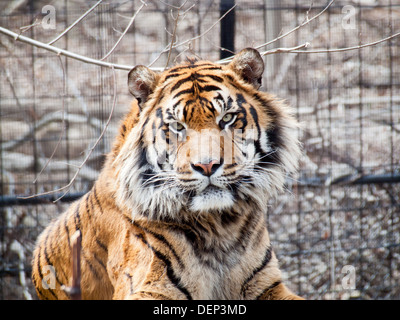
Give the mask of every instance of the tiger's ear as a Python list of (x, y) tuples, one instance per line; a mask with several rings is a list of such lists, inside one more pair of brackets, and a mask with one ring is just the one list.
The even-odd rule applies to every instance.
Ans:
[(264, 70), (264, 62), (260, 54), (256, 49), (251, 48), (247, 48), (242, 50), (237, 54), (235, 56), (231, 63), (228, 66), (242, 78), (242, 79), (251, 84), (257, 89), (261, 86), (261, 81)]
[(149, 95), (154, 91), (158, 78), (158, 74), (147, 67), (142, 65), (138, 65), (131, 70), (128, 75), (128, 87), (130, 92), (138, 101), (140, 107), (142, 107), (143, 103), (147, 100)]

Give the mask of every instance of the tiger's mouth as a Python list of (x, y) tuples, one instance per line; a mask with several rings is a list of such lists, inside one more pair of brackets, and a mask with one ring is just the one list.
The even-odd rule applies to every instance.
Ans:
[(233, 206), (235, 201), (233, 196), (231, 192), (226, 189), (216, 186), (210, 183), (203, 190), (196, 193), (191, 199), (190, 204), (190, 208), (192, 211), (203, 212), (213, 210), (222, 210), (227, 209)]

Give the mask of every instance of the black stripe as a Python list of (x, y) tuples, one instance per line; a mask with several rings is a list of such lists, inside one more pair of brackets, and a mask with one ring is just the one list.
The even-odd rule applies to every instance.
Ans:
[(181, 91), (177, 93), (173, 96), (173, 99), (175, 99), (180, 96), (184, 94), (194, 94), (195, 90), (194, 92), (194, 86), (192, 86), (192, 87)]
[(261, 294), (257, 296), (255, 300), (259, 300), (264, 294), (273, 289), (282, 283), (280, 280), (275, 282), (274, 283), (265, 289)]
[(144, 167), (148, 164), (146, 155), (146, 151), (144, 147), (143, 141), (144, 135), (144, 131), (146, 127), (149, 120), (147, 117), (141, 129), (141, 131), (138, 144), (139, 160), (137, 164), (138, 167), (140, 168)]
[(126, 127), (124, 123), (121, 128), (122, 129), (121, 132), (122, 137), (125, 137), (126, 129)]
[(167, 275), (169, 279), (175, 286), (178, 289), (185, 295), (188, 300), (193, 300), (192, 296), (191, 295), (188, 291), (181, 283), (181, 279), (176, 275), (172, 266), (172, 264), (165, 255), (160, 252), (150, 245), (143, 236), (142, 234), (135, 234), (136, 237), (140, 240), (153, 251), (157, 258), (163, 261), (167, 268)]
[(165, 81), (166, 81), (171, 78), (177, 77), (182, 75), (185, 73), (172, 73), (168, 75), (167, 75), (164, 80)]
[(102, 243), (99, 239), (96, 238), (95, 241), (101, 249), (102, 249), (107, 253), (108, 253), (108, 249), (106, 245)]
[[(202, 68), (199, 70), (197, 71), (212, 70), (221, 70), (221, 67), (216, 66), (212, 66), (210, 67)], [(200, 65), (198, 66), (202, 66), (204, 65)], [(205, 63), (204, 66), (206, 65)], [(206, 64), (209, 65), (211, 64)]]
[(181, 259), (176, 252), (174, 248), (168, 241), (165, 237), (146, 228), (142, 226), (141, 226), (134, 221), (132, 221), (132, 224), (136, 227), (142, 230), (146, 233), (148, 233), (155, 237), (158, 240), (168, 247), (178, 262), (179, 265), (182, 269), (186, 267), (185, 266)]
[(188, 76), (188, 77), (178, 80), (175, 84), (171, 89), (171, 93), (176, 90), (180, 87), (187, 82), (193, 82), (200, 79), (202, 76), (196, 73), (193, 73)]
[(237, 239), (237, 246), (241, 246), (244, 249), (248, 248), (247, 247), (247, 243), (250, 239), (246, 241), (245, 241), (249, 236), (253, 234), (253, 230), (261, 218), (260, 214), (255, 215), (251, 213), (248, 215), (240, 229), (239, 236)]
[[(246, 128), (248, 123), (247, 118), (247, 111), (245, 107), (242, 105), (247, 102), (246, 101), (242, 94), (237, 94), (236, 98), (236, 102), (239, 108), (240, 113), (238, 117), (237, 121), (240, 120), (242, 121), (242, 125), (241, 129), (242, 129)], [(229, 96), (227, 103), (227, 110), (231, 109), (232, 107), (233, 100)]]
[[(261, 132), (259, 122), (258, 114), (255, 108), (251, 105), (250, 104), (250, 108), (249, 108), (251, 116), (252, 116), (257, 129), (258, 135), (258, 139), (255, 141), (259, 144), (260, 134)], [(258, 145), (259, 149), (261, 147)]]
[(69, 230), (68, 226), (68, 222), (67, 218), (65, 218), (64, 223), (64, 228), (67, 235), (68, 246), (71, 247), (70, 240)]
[[(35, 287), (38, 297), (42, 300), (49, 300), (37, 285), (35, 283)], [(53, 292), (52, 295), (53, 295), (56, 300), (57, 298), (54, 294)]]
[(207, 74), (206, 75), (202, 75), (208, 77), (212, 79), (217, 82), (221, 83), (225, 80), (223, 78), (215, 75), (211, 75)]
[(279, 150), (282, 147), (283, 143), (279, 126), (275, 125), (271, 128), (265, 131), (271, 150), (266, 156), (261, 159), (262, 161), (267, 162), (271, 164), (277, 164), (281, 162)]
[[(94, 211), (93, 208), (92, 200), (91, 202), (89, 198), (90, 197), (90, 193), (89, 192), (86, 196), (85, 201), (86, 211), (88, 219), (91, 220), (92, 216), (91, 216)], [(89, 209), (89, 205), (90, 203), (90, 207)]]
[[(267, 153), (262, 150), (260, 143), (261, 131), (259, 123), (258, 115), (256, 109), (250, 104), (250, 112), (252, 116), (258, 132), (258, 139), (254, 141), (256, 151), (260, 156), (260, 161), (261, 161), (259, 165), (262, 167), (266, 167), (270, 165), (276, 164), (280, 162), (279, 153), (276, 151), (282, 146), (283, 142), (281, 138), (279, 126), (275, 125), (271, 128), (265, 131), (270, 145), (271, 151)], [(277, 117), (276, 114), (271, 115), (271, 111), (269, 108), (268, 114), (275, 122)]]
[(255, 277), (257, 273), (261, 271), (266, 267), (270, 260), (272, 256), (272, 251), (270, 246), (268, 247), (260, 266), (253, 270), (253, 271), (249, 277), (245, 280), (242, 286), (241, 293), (242, 296), (246, 296), (245, 292), (247, 288), (248, 283)]
[(103, 261), (95, 254), (93, 254), (94, 259), (98, 262), (98, 265), (99, 263), (101, 267), (107, 272), (107, 269)]
[[(180, 66), (170, 69), (171, 74), (175, 73), (182, 70), (189, 69), (198, 68), (202, 70), (210, 70), (221, 69), (221, 67), (215, 67), (213, 64), (209, 63), (200, 63), (202, 64), (186, 65)], [(200, 68), (204, 66), (212, 66), (208, 68)], [(184, 74), (183, 72), (182, 74)]]
[(102, 279), (93, 265), (90, 261), (85, 255), (86, 251), (85, 252), (83, 248), (81, 250), (81, 256), (83, 260), (88, 266), (90, 270), (95, 276), (96, 278), (100, 280)]
[(194, 108), (191, 109), (191, 113), (189, 115), (188, 112), (190, 105), (196, 102), (195, 100), (188, 100), (185, 102), (185, 106), (183, 110), (184, 120), (187, 121), (189, 120), (193, 112)]
[(74, 219), (74, 220), (76, 231), (81, 229), (81, 223), (79, 211), (80, 206), (80, 202), (77, 206), (77, 208), (75, 212)]
[(222, 89), (214, 85), (205, 85), (204, 87), (200, 86), (198, 86), (199, 88), (199, 92), (203, 92), (218, 91)]
[(205, 102), (204, 100), (204, 105), (214, 116), (216, 112), (216, 111), (213, 105), (210, 101), (206, 100)]
[(95, 184), (93, 188), (93, 194), (97, 205), (100, 211), (101, 215), (103, 215), (103, 210), (98, 197), (97, 193), (96, 184)]
[[(258, 139), (253, 143), (255, 144), (256, 152), (260, 155), (259, 164), (262, 167), (266, 167), (275, 164), (280, 160), (276, 151), (276, 146), (271, 145), (271, 151), (267, 153), (262, 150), (260, 143), (261, 130), (258, 121), (258, 116), (257, 112), (253, 106), (250, 106), (250, 112), (255, 122), (257, 128), (258, 134)], [(278, 138), (277, 134), (278, 133), (273, 130), (269, 133), (265, 132), (269, 138), (270, 135), (271, 137), (275, 138), (275, 142), (276, 142)]]
[(134, 294), (133, 285), (133, 278), (131, 274), (130, 276), (130, 274), (126, 272), (125, 275), (126, 276), (128, 277), (130, 285), (130, 295), (133, 295)]
[[(107, 254), (108, 250), (107, 246), (100, 241), (97, 237), (97, 233), (95, 228), (92, 229), (94, 229), (93, 231), (95, 235), (95, 241), (101, 249), (105, 251)], [(99, 209), (101, 214), (103, 214), (102, 206), (101, 205), (98, 196), (97, 197), (96, 184), (93, 189), (93, 194), (97, 205)], [(91, 211), (94, 212), (94, 207), (92, 199), (90, 199), (90, 203)]]
[(221, 221), (222, 227), (227, 227), (228, 225), (237, 223), (238, 219), (240, 215), (234, 210), (232, 209), (233, 210), (224, 211), (221, 215)]

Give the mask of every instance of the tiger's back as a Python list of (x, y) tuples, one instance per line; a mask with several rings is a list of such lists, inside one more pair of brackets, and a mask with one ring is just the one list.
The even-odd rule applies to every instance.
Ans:
[[(71, 206), (68, 211), (55, 220), (41, 235), (34, 253), (32, 277), (39, 297), (46, 299), (65, 299), (69, 297), (60, 289), (62, 285), (69, 285), (71, 278), (71, 235), (78, 229), (82, 235), (81, 271), (82, 298), (87, 299), (292, 299), (298, 298), (283, 285), (276, 257), (270, 243), (266, 222), (266, 201), (282, 189), (286, 174), (295, 170), (300, 151), (296, 137), (296, 123), (285, 105), (270, 95), (258, 91), (264, 67), (261, 57), (255, 50), (245, 49), (226, 67), (206, 61), (189, 61), (158, 74), (142, 66), (135, 67), (129, 74), (128, 86), (137, 100), (121, 125), (119, 133), (99, 178), (90, 192)], [(55, 273), (48, 272), (49, 265)]]

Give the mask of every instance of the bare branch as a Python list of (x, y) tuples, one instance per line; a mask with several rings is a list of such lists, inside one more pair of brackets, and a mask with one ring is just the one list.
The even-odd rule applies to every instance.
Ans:
[(279, 53), (284, 53), (293, 52), (296, 50), (297, 50), (309, 47), (310, 45), (311, 44), (307, 42), (303, 44), (295, 47), (289, 48), (278, 48), (262, 52), (259, 53), (262, 55), (262, 56)]
[(102, 1), (103, 0), (100, 0), (87, 11), (81, 16), (70, 26), (66, 29), (58, 36), (54, 39), (47, 44), (50, 45), (51, 45), (57, 41), (62, 37), (74, 27), (82, 20), (99, 5)]
[(392, 39), (396, 37), (400, 36), (400, 32), (397, 33), (382, 39), (373, 42), (361, 45), (350, 47), (343, 48), (325, 49), (305, 50), (294, 50), (290, 52), (294, 53), (323, 53), (342, 52), (361, 49), (367, 47), (373, 46)]
[(135, 13), (130, 20), (126, 28), (110, 51), (102, 58), (99, 60), (103, 60), (107, 58), (116, 48), (128, 31), (136, 18), (136, 17), (145, 5), (147, 5), (145, 1), (141, 1), (142, 3), (142, 4)]
[(40, 48), (53, 52), (59, 55), (61, 55), (78, 60), (83, 62), (100, 66), (129, 71), (134, 67), (132, 66), (122, 65), (110, 63), (91, 58), (84, 56), (62, 49), (44, 43), (21, 35), (2, 27), (0, 27), (0, 33), (13, 37), (16, 41), (20, 41), (34, 46)]
[(36, 18), (34, 22), (31, 24), (26, 26), (20, 27), (21, 32), (25, 32), (36, 26), (40, 25), (41, 24), (41, 20), (40, 22), (39, 19)]

